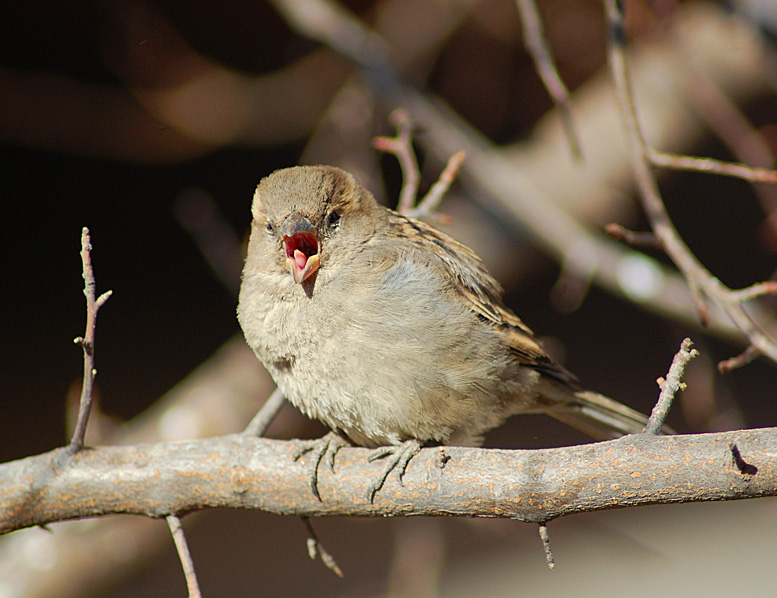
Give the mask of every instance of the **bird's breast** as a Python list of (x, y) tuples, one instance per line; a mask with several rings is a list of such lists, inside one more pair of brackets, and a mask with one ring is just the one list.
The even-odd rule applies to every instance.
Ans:
[(521, 376), (517, 369), (514, 376), (505, 375), (515, 364), (494, 330), (486, 327), (419, 264), (400, 262), (376, 276), (340, 277), (339, 283), (320, 276), (312, 296), (305, 295), (297, 285), (281, 295), (266, 281), (252, 293), (242, 294), (239, 316), (245, 331), (250, 320), (248, 342), (290, 401), (304, 413), (348, 434), (358, 444), (395, 444), (409, 438), (443, 442), (462, 430), (473, 436), (499, 424), (506, 416), (507, 397), (518, 390)]

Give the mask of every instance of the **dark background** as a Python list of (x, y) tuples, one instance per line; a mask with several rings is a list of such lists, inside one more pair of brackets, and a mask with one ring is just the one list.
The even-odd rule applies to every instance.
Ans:
[[(151, 404), (239, 331), (235, 315), (236, 299), (213, 275), (194, 242), (176, 220), (174, 207), (181, 194), (192, 189), (206, 191), (241, 239), (249, 228), (251, 195), (259, 179), (275, 169), (297, 163), (308, 141), (307, 136), (272, 144), (229, 144), (188, 159), (125, 160), (97, 155), (87, 146), (72, 152), (27, 139), (45, 139), (25, 112), (8, 111), (15, 90), (0, 83), (0, 184), (3, 231), (2, 246), (0, 400), (4, 432), (0, 437), (0, 460), (6, 462), (65, 444), (65, 398), (73, 384), (81, 383), (82, 357), (72, 338), (83, 334), (85, 314), (79, 254), (81, 227), (91, 228), (98, 292), (113, 289), (113, 296), (100, 313), (97, 342), (98, 389), (104, 413), (128, 421)], [(705, 391), (714, 392), (723, 421), (749, 427), (777, 426), (774, 366), (762, 360), (721, 378), (713, 366), (743, 349), (649, 314), (593, 288), (579, 310), (560, 314), (548, 300), (559, 268), (536, 247), (519, 242), (522, 279), (508, 282), (508, 302), (540, 336), (547, 337), (585, 384), (647, 412), (658, 394), (654, 379), (664, 374), (682, 338), (691, 334), (704, 356), (693, 367)], [(206, 596), (297, 595), (314, 591), (321, 595), (361, 595), (385, 592), (394, 536), (411, 522), (327, 520), (317, 530), (349, 576), (344, 583), (304, 556), (304, 530), (298, 522), (259, 513), (217, 513), (201, 515), (190, 540)], [(478, 17), (467, 18), (428, 71), (426, 89), (439, 94), (495, 143), (510, 143), (527, 135), (538, 118), (552, 107), (521, 45), (517, 18), (510, 2), (485, 2)], [(4, 3), (0, 11), (0, 69), (17, 73), (42, 72), (123, 89), (125, 83), (109, 65), (122, 8), (120, 2)], [(771, 277), (775, 267), (774, 248), (763, 230), (764, 214), (747, 184), (713, 176), (673, 175), (663, 178), (665, 198), (679, 229), (702, 262), (724, 282), (736, 288)], [(317, 47), (293, 34), (267, 3), (235, 1), (218, 3), (161, 1), (152, 6), (200, 55), (255, 76), (282, 69)], [(542, 555), (532, 529), (447, 520), (442, 529), (450, 568), (482, 549), (524, 550), (542, 575)], [(508, 447), (552, 446), (584, 439), (543, 417), (516, 418), (489, 436), (489, 445)], [(573, 90), (603, 64), (605, 39), (597, 2), (581, 2), (573, 9), (586, 16), (587, 53), (561, 61), (561, 74)], [(167, 595), (165, 583), (179, 596), (184, 592), (176, 556), (168, 544), (162, 557), (109, 593), (115, 596)], [(744, 107), (750, 118), (768, 133), (776, 106), (773, 97), (757, 97)], [(400, 182), (393, 160), (380, 160), (388, 190), (379, 194), (395, 198)], [(563, 24), (571, 3), (558, 0), (542, 8), (546, 19)], [(710, 137), (692, 152), (729, 158), (723, 146)], [(349, 7), (369, 22), (377, 9), (372, 2), (348, 2)], [(704, 431), (692, 428), (677, 408), (669, 420), (680, 431)], [(494, 24), (515, 34), (513, 38), (488, 34)], [(384, 114), (376, 126), (383, 135), (392, 133)], [(481, 242), (488, 245), (492, 232), (483, 230)], [(320, 431), (312, 425), (299, 433), (314, 435)], [(570, 25), (568, 36), (584, 34)], [(634, 210), (635, 228), (642, 218)], [(560, 522), (561, 530), (577, 524)]]

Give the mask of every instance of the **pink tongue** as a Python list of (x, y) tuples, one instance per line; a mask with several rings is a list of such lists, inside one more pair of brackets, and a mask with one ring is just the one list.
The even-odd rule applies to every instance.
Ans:
[(298, 268), (304, 269), (307, 261), (307, 257), (304, 253), (297, 249), (295, 249), (293, 258)]

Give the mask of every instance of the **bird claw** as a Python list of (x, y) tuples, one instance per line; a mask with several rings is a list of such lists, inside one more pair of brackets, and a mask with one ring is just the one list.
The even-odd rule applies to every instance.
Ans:
[(294, 460), (297, 461), (304, 455), (308, 453), (313, 453), (313, 458), (310, 465), (308, 474), (309, 478), (309, 486), (314, 496), (320, 501), (322, 500), (318, 489), (318, 473), (322, 460), (330, 472), (334, 472), (334, 465), (336, 454), (341, 448), (351, 446), (350, 443), (334, 432), (330, 432), (319, 439), (298, 441), (298, 445), (292, 455)]
[(392, 470), (396, 470), (399, 483), (404, 487), (403, 478), (406, 469), (410, 461), (421, 450), (421, 443), (415, 439), (411, 439), (404, 442), (403, 444), (395, 446), (385, 446), (375, 449), (368, 458), (368, 462), (372, 462), (389, 456), (389, 460), (378, 477), (373, 480), (368, 489), (368, 500), (372, 503), (376, 494), (383, 486)]
[[(318, 500), (322, 500), (318, 488), (318, 475), (322, 462), (330, 472), (334, 472), (334, 462), (337, 453), (341, 448), (351, 446), (349, 442), (334, 432), (330, 432), (319, 439), (298, 441), (298, 445), (293, 452), (293, 458), (296, 462), (303, 456), (309, 453), (314, 453), (309, 469), (309, 485), (313, 494)], [(396, 469), (399, 484), (404, 486), (403, 477), (410, 460), (421, 450), (421, 442), (411, 439), (400, 445), (377, 447), (368, 458), (369, 463), (386, 457), (388, 460), (381, 472), (370, 484), (368, 488), (368, 499), (372, 503), (376, 494), (384, 485), (390, 473)]]

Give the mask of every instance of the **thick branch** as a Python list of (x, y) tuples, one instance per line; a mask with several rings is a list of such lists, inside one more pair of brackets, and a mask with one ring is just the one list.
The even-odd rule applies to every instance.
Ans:
[(366, 489), (383, 464), (367, 461), (369, 449), (344, 449), (337, 454), (336, 473), (323, 475), (318, 482), (323, 501), (315, 499), (308, 488), (308, 467), (291, 459), (297, 443), (234, 435), (199, 441), (86, 449), (72, 457), (63, 449), (0, 465), (0, 532), (71, 519), (125, 513), (159, 517), (213, 507), (260, 509), (278, 514), (320, 516), (465, 516), (510, 518), (531, 522), (542, 522), (571, 513), (659, 503), (727, 500), (777, 495), (777, 450), (774, 446), (775, 428), (699, 435), (665, 436), (634, 435), (603, 443), (541, 450), (505, 450), (446, 447), (425, 449), (409, 464), (401, 487), (392, 476), (370, 504)]

